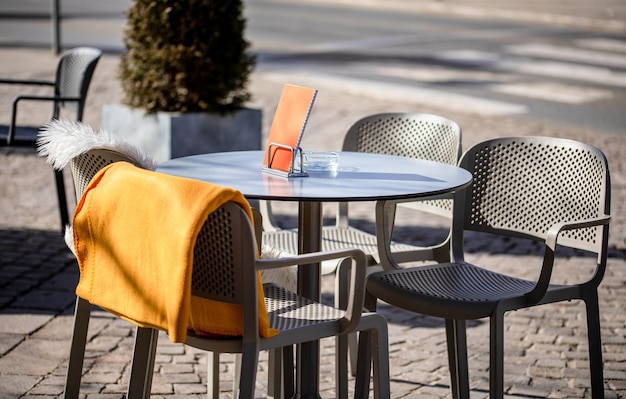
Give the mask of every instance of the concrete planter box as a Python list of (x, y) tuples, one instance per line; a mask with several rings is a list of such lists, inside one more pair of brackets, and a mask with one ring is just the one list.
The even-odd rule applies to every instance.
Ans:
[(188, 114), (172, 113), (160, 113), (149, 115), (142, 110), (130, 108), (120, 104), (108, 104), (103, 107), (103, 129), (118, 134), (137, 146), (152, 157), (158, 162), (185, 156), (206, 153), (246, 150), (260, 150), (262, 146), (262, 110), (245, 108), (232, 115), (224, 116), (206, 113), (192, 113)]

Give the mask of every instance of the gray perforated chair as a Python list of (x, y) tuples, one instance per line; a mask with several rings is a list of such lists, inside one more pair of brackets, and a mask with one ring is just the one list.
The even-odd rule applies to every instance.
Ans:
[[(18, 125), (18, 105), (24, 101), (52, 102), (52, 110), (51, 119), (58, 119), (68, 111), (77, 122), (82, 120), (88, 90), (94, 70), (101, 55), (101, 50), (93, 48), (82, 47), (69, 50), (63, 53), (58, 62), (54, 81), (40, 80), (10, 79), (0, 78), (0, 84), (7, 84), (29, 86), (50, 86), (53, 92), (49, 95), (19, 95), (13, 98), (10, 125), (0, 125), (0, 145), (27, 147), (35, 148), (38, 132), (41, 126)], [(62, 171), (56, 170), (55, 177), (61, 223), (61, 229), (65, 228), (69, 221), (69, 215), (65, 188)]]
[[(91, 308), (91, 303), (84, 299), (77, 296), (75, 307), (73, 332), (71, 341), (65, 389), (65, 398), (77, 398), (79, 394), (83, 365)], [(70, 165), (74, 181), (75, 192), (79, 199), (96, 173), (106, 166), (112, 163), (122, 161), (129, 162), (139, 166), (137, 161), (127, 155), (107, 149), (93, 149), (72, 159)]]
[[(360, 119), (350, 127), (344, 138), (343, 151), (376, 153), (424, 159), (456, 165), (461, 154), (461, 127), (453, 121), (437, 115), (414, 113), (384, 113), (373, 115)], [(449, 262), (449, 239), (422, 247), (392, 241), (395, 219), (396, 205), (449, 218), (451, 217), (452, 203), (448, 196), (430, 200), (386, 202), (384, 206), (377, 206), (376, 234), (372, 234), (350, 225), (348, 210), (349, 203), (337, 203), (335, 224), (331, 226), (324, 226), (322, 232), (322, 249), (326, 251), (348, 248), (359, 248), (368, 255), (368, 273), (384, 268), (397, 268), (402, 262), (422, 261)], [(261, 200), (259, 205), (263, 218), (263, 240), (266, 244), (292, 254), (298, 253), (297, 230), (278, 228), (271, 211), (270, 202)], [(337, 287), (345, 287), (350, 264), (334, 261), (322, 263), (322, 274), (329, 274), (337, 271)], [(350, 343), (349, 347), (351, 372), (354, 376), (356, 370), (356, 341), (354, 336), (349, 336)], [(338, 288), (335, 293), (336, 305), (342, 308), (346, 306), (347, 294)], [(342, 341), (337, 346), (338, 358), (342, 358), (348, 350)]]
[[(469, 398), (469, 388), (465, 320), (490, 318), (490, 398), (503, 398), (504, 382), (504, 314), (509, 311), (555, 302), (582, 299), (586, 305), (592, 393), (594, 398), (604, 398), (602, 353), (597, 289), (606, 269), (610, 200), (610, 182), (607, 161), (602, 152), (592, 146), (564, 139), (535, 137), (519, 137), (489, 140), (475, 145), (463, 155), (460, 165), (470, 171), (474, 178), (472, 185), (455, 196), (451, 244), (452, 262), (378, 272), (370, 275), (367, 284), (366, 308), (374, 311), (378, 299), (395, 306), (415, 312), (445, 319), (453, 398)], [(468, 263), (464, 260), (463, 243), (465, 231), (528, 239), (543, 244), (544, 252), (540, 270), (534, 278), (525, 279)], [(553, 281), (552, 275), (557, 248), (569, 247), (590, 252), (595, 257), (586, 257), (596, 269), (586, 281)], [(519, 270), (529, 269), (530, 265), (526, 260), (518, 264)]]
[[(48, 161), (57, 172), (69, 165), (72, 173), (76, 197), (80, 198), (91, 180), (101, 169), (110, 164), (121, 161), (128, 162), (147, 169), (152, 169), (156, 168), (156, 163), (138, 149), (116, 136), (106, 131), (96, 132), (88, 125), (78, 122), (66, 120), (52, 120), (44, 125), (40, 131), (36, 142), (39, 155), (46, 157)], [(74, 320), (64, 394), (64, 398), (77, 398), (79, 395), (91, 308), (91, 304), (86, 300), (77, 296), (75, 307)], [(69, 229), (66, 232), (66, 242), (73, 251), (73, 238)]]
[[(65, 390), (65, 398), (76, 398), (79, 394), (91, 309), (91, 304), (86, 300), (77, 296), (75, 308), (73, 332), (71, 341)], [(126, 154), (104, 148), (100, 148), (88, 151), (72, 159), (70, 166), (74, 180), (74, 184), (77, 197), (80, 198), (95, 174), (106, 166), (114, 162), (124, 161), (132, 163), (139, 167), (146, 166), (142, 161)], [(217, 366), (219, 362), (219, 353), (216, 353), (208, 359), (209, 368), (208, 373), (208, 390), (214, 397), (218, 397), (219, 391), (219, 370)], [(261, 222), (259, 212), (254, 212), (256, 226), (260, 226)], [(142, 333), (138, 332), (140, 339), (139, 345), (141, 345)]]
[[(456, 165), (461, 153), (461, 129), (458, 124), (446, 118), (428, 114), (402, 113), (386, 113), (368, 116), (354, 123), (348, 131), (344, 139), (343, 151), (375, 153), (425, 159)], [(324, 226), (322, 233), (322, 249), (326, 251), (355, 247), (364, 251), (368, 257), (368, 265), (380, 264), (379, 247), (377, 236), (349, 225), (348, 203), (339, 203), (334, 226)], [(399, 262), (428, 259), (448, 261), (447, 240), (428, 249), (391, 241), (395, 208), (390, 205), (386, 210), (385, 227), (380, 230), (387, 232), (384, 238), (385, 251)], [(292, 229), (284, 230), (280, 229), (274, 220), (269, 201), (260, 201), (260, 208), (264, 222), (263, 242), (292, 254), (297, 253), (297, 231)], [(448, 216), (451, 211), (451, 203), (448, 199), (437, 201), (414, 201), (402, 205), (429, 212), (434, 212)], [(322, 273), (326, 274), (334, 272), (338, 264), (328, 262), (322, 265)], [(443, 246), (443, 251), (436, 249)]]
[[(239, 381), (238, 398), (252, 398), (255, 390), (255, 378), (260, 350), (274, 350), (273, 357), (277, 371), (281, 369), (282, 347), (347, 334), (354, 331), (361, 331), (361, 337), (374, 352), (374, 385), (376, 398), (386, 398), (390, 397), (389, 386), (387, 325), (384, 317), (375, 313), (361, 314), (364, 293), (365, 255), (359, 250), (347, 250), (324, 253), (320, 252), (279, 259), (257, 259), (255, 235), (246, 213), (237, 203), (229, 202), (210, 214), (198, 236), (194, 249), (192, 279), (192, 295), (242, 306), (243, 312), (243, 336), (226, 339), (215, 339), (189, 332), (185, 343), (199, 349), (221, 353), (242, 353), (242, 363)], [(280, 330), (279, 334), (270, 338), (264, 338), (259, 335), (257, 293), (257, 271), (267, 269), (319, 262), (334, 258), (351, 258), (354, 263), (351, 284), (349, 288), (351, 301), (345, 311), (311, 301), (274, 284), (264, 284), (265, 303), (269, 316), (270, 327)], [(132, 398), (149, 398), (158, 331), (139, 327), (133, 360), (128, 396)], [(355, 397), (362, 398), (370, 383), (369, 375), (356, 381)], [(281, 373), (274, 373), (274, 396), (280, 398), (282, 382)], [(233, 278), (216, 281), (216, 276), (228, 275)]]

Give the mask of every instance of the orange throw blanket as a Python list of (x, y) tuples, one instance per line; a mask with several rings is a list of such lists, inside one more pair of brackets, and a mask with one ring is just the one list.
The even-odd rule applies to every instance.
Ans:
[[(200, 334), (209, 335), (242, 336), (242, 310), (239, 306), (191, 296), (191, 276), (193, 261), (193, 250), (197, 236), (207, 216), (227, 201), (235, 201), (245, 209), (252, 220), (249, 204), (238, 190), (145, 170), (124, 162), (117, 162), (102, 169), (92, 180), (76, 208), (73, 224), (74, 241), (80, 270), (80, 279), (76, 291), (77, 295), (139, 326), (155, 328), (167, 331), (172, 342), (184, 342), (188, 328)], [(265, 338), (277, 334), (276, 330), (270, 329), (264, 301), (261, 279), (258, 272), (259, 333)]]

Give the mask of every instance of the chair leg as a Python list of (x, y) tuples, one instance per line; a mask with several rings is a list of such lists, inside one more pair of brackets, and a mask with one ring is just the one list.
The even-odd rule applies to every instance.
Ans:
[[(388, 329), (386, 320), (381, 316), (377, 314), (371, 314), (367, 316), (367, 329), (360, 332), (359, 337), (357, 371), (355, 381), (355, 398), (366, 398), (369, 396), (370, 374), (370, 369), (373, 364), (374, 399), (386, 399), (390, 398), (389, 355), (388, 348), (389, 344), (388, 339)], [(347, 397), (341, 396), (337, 395), (337, 397)]]
[(87, 336), (91, 309), (91, 304), (84, 299), (77, 297), (75, 308), (73, 332), (71, 341), (69, 358), (64, 393), (64, 398), (77, 398), (79, 395)]
[[(349, 337), (356, 337), (355, 333), (350, 334), (345, 334), (339, 335), (335, 338), (336, 354), (335, 371), (336, 393), (337, 398), (348, 398), (348, 359)], [(349, 349), (356, 349), (356, 345)], [(355, 338), (355, 342), (351, 344), (357, 343)]]
[(601, 333), (599, 313), (599, 308), (597, 292), (594, 291), (592, 295), (584, 298), (587, 314), (588, 343), (589, 347), (589, 354), (590, 370), (592, 394), (593, 399), (604, 399), (604, 388), (603, 365), (602, 354)]
[(281, 347), (269, 351), (268, 361), (269, 365), (268, 372), (268, 398), (281, 399), (284, 397), (282, 392), (283, 380), (283, 352)]
[(150, 395), (158, 337), (158, 330), (147, 328), (137, 327), (136, 331), (135, 344), (133, 356), (127, 398), (149, 399)]
[(269, 358), (268, 393), (271, 398), (292, 398), (295, 394), (295, 383), (293, 346), (287, 346), (285, 347), (277, 348), (270, 351)]
[(283, 358), (282, 364), (283, 368), (283, 386), (282, 384), (284, 398), (290, 398), (294, 397), (295, 393), (295, 379), (294, 356), (294, 346), (288, 346), (282, 348)]
[(460, 320), (446, 319), (445, 321), (448, 352), (448, 357), (451, 380), (451, 385), (452, 397), (455, 399), (469, 399), (469, 388), (468, 365), (467, 353), (466, 330), (466, 325), (464, 320)]
[(504, 328), (503, 324), (504, 320), (504, 314), (496, 311), (490, 318), (490, 399), (503, 399), (504, 392)]
[(358, 355), (357, 370), (355, 380), (355, 391), (354, 398), (367, 398), (369, 395), (369, 390), (370, 374), (372, 359), (372, 349), (371, 340), (367, 332), (363, 331), (359, 333), (358, 348)]
[(61, 231), (64, 232), (65, 228), (69, 223), (69, 214), (65, 186), (64, 182), (63, 171), (59, 171), (55, 170), (54, 172), (57, 192), (59, 209), (61, 222)]
[(246, 376), (239, 379), (239, 399), (253, 399), (255, 391), (257, 367), (258, 361), (259, 351), (257, 346), (252, 344), (244, 344), (242, 356), (240, 376)]
[[(348, 305), (348, 296), (347, 292), (350, 282), (350, 273), (352, 262), (350, 258), (346, 258), (341, 261), (336, 269), (335, 288), (335, 307), (345, 310)], [(346, 338), (337, 336), (336, 351), (338, 359), (344, 359), (345, 356), (348, 356), (349, 363), (352, 376), (356, 376), (357, 360), (357, 354), (358, 342), (357, 333), (350, 333)], [(340, 344), (340, 342), (347, 342), (344, 344)], [(345, 372), (347, 376), (347, 368)], [(343, 397), (339, 395), (336, 397)]]
[(372, 339), (371, 344), (374, 349), (373, 367), (374, 387), (374, 395), (375, 399), (386, 399), (390, 398), (390, 386), (388, 336), (388, 328), (386, 320), (384, 318), (380, 317), (377, 328), (371, 331)]
[[(209, 398), (218, 399), (219, 397), (220, 373), (219, 369), (220, 355), (218, 352), (207, 352), (207, 393)], [(239, 384), (235, 381), (234, 388)]]

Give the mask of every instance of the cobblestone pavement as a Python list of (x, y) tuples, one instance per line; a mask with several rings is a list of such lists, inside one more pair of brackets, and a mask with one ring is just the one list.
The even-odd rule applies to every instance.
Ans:
[[(0, 155), (0, 398), (56, 398), (62, 395), (75, 297), (73, 293), (78, 277), (76, 262), (64, 245), (59, 229), (52, 173), (48, 165), (30, 151), (3, 148)], [(607, 154), (612, 172), (613, 200), (608, 270), (600, 289), (600, 298), (606, 398), (626, 397), (626, 278), (625, 169), (626, 137), (601, 132), (585, 131), (532, 121), (519, 117), (482, 117), (413, 104), (353, 96), (324, 88), (317, 101), (308, 129), (317, 133), (304, 138), (303, 148), (339, 149), (343, 134), (352, 122), (365, 115), (384, 111), (415, 110), (443, 115), (455, 120), (463, 127), (464, 148), (487, 138), (512, 135), (542, 135), (575, 139), (597, 146)], [(575, 301), (514, 312), (506, 316), (505, 367), (507, 398), (590, 398), (584, 305)], [(389, 320), (391, 384), (393, 398), (443, 398), (450, 397), (444, 329), (441, 320), (381, 306), (380, 310)], [(122, 398), (126, 389), (134, 330), (133, 326), (95, 308), (91, 319), (81, 394), (87, 398)], [(152, 393), (155, 398), (206, 397), (206, 354), (186, 346), (170, 343), (165, 335), (160, 335)], [(513, 241), (490, 240), (472, 236), (468, 243), (468, 259), (499, 270), (519, 271), (519, 265), (536, 264), (541, 252), (536, 247)], [(49, 79), (57, 59), (46, 49), (0, 48), (0, 75)], [(85, 121), (99, 129), (103, 104), (118, 102), (121, 96), (116, 74), (118, 56), (106, 54), (98, 65), (90, 91)], [(488, 321), (478, 320), (468, 324), (468, 337), (472, 398), (488, 397)], [(255, 98), (250, 105), (264, 110), (264, 132), (268, 129), (281, 85), (255, 72), (250, 87)], [(400, 238), (416, 244), (443, 232), (441, 220), (401, 217), (398, 228)], [(564, 280), (579, 278), (587, 273), (594, 260), (568, 253), (558, 259), (556, 278)], [(322, 340), (320, 394), (325, 398), (334, 397), (333, 340)], [(372, 203), (351, 207), (351, 215), (363, 229), (373, 230)], [(223, 356), (221, 366), (222, 397), (229, 398), (233, 367), (233, 356)], [(8, 122), (10, 101), (15, 92), (4, 90), (0, 92), (0, 123)], [(39, 117), (43, 123), (50, 109), (34, 105), (26, 111), (30, 122)], [(257, 381), (259, 397), (265, 391), (267, 363), (263, 356)], [(294, 223), (294, 210), (288, 206), (279, 206), (280, 221), (285, 224)], [(327, 275), (323, 280), (324, 300), (332, 300), (333, 277)]]

